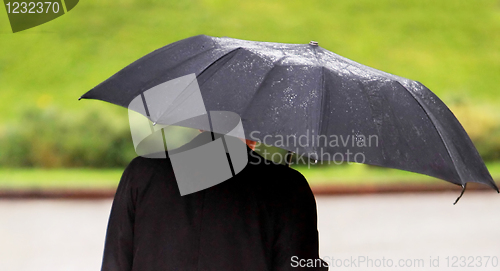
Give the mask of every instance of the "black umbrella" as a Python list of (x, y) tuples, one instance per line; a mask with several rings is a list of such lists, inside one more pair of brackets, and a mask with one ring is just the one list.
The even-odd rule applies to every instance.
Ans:
[(229, 38), (219, 38), (200, 35), (176, 42), (159, 49), (139, 59), (83, 95), (80, 99), (98, 99), (122, 106), (127, 108), (132, 100), (143, 92), (165, 82), (190, 74), (195, 73), (207, 111), (228, 111), (236, 113), (241, 117), (247, 139), (252, 139), (289, 150), (316, 160), (351, 161), (420, 173), (439, 178), (461, 186), (465, 189), (466, 182), (483, 183), (499, 191), (476, 149), (462, 126), (443, 102), (421, 83), (387, 73), (365, 66), (321, 48), (316, 41), (305, 44), (288, 44), (248, 41)]

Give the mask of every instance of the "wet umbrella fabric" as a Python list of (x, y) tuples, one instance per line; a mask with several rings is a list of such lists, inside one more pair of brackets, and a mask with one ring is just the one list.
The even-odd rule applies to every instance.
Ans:
[(157, 85), (191, 73), (196, 75), (207, 111), (228, 111), (237, 113), (241, 117), (247, 139), (257, 140), (318, 160), (345, 160), (351, 155), (357, 154), (357, 160), (352, 156), (350, 161), (416, 172), (439, 178), (464, 187), (467, 182), (483, 183), (499, 191), (468, 135), (453, 114), (441, 100), (421, 83), (380, 71), (360, 64), (324, 49), (314, 42), (307, 44), (287, 44), (250, 41), (201, 35), (176, 42), (159, 49), (139, 59), (86, 93), (81, 98), (102, 100), (125, 107), (138, 95)]

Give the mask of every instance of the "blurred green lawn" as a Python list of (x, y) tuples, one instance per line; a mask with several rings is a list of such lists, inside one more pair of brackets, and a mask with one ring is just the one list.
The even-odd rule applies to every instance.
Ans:
[[(31, 168), (23, 169), (5, 168), (0, 170), (0, 189), (112, 189), (116, 188), (124, 169), (37, 169)], [(303, 174), (311, 185), (323, 184), (342, 185), (363, 185), (368, 184), (372, 185), (383, 184), (436, 184), (444, 181), (424, 175), (399, 170), (374, 167), (361, 164), (341, 165), (332, 165), (326, 166), (312, 166), (308, 168), (305, 166), (295, 168)], [(487, 164), (487, 166), (495, 180), (500, 180), (500, 162)]]
[[(314, 39), (324, 48), (363, 64), (397, 75), (420, 81), (432, 90), (449, 106), (473, 139), (500, 139), (500, 97), (497, 93), (500, 70), (500, 2), (496, 0), (372, 0), (340, 1), (318, 0), (239, 1), (201, 0), (165, 1), (155, 0), (124, 0), (108, 1), (86, 0), (80, 2), (72, 11), (56, 20), (12, 35), (5, 11), (0, 11), (0, 136), (10, 129), (13, 123), (23, 123), (22, 112), (27, 108), (60, 108), (63, 115), (82, 114), (90, 109), (96, 109), (107, 119), (115, 119), (119, 126), (127, 125), (126, 109), (99, 101), (76, 100), (84, 93), (135, 60), (162, 46), (187, 37), (200, 34), (255, 40), (291, 43), (307, 43)], [(7, 169), (0, 166), (0, 188), (73, 187), (115, 187), (124, 169), (95, 170), (89, 169)], [(395, 182), (406, 181), (425, 182), (434, 180), (424, 176), (401, 171), (377, 169), (360, 166), (334, 166), (301, 170), (311, 183), (334, 182), (338, 183)], [(500, 163), (493, 163), (488, 166), (495, 177), (500, 178)], [(489, 146), (485, 143), (482, 150), (488, 150)]]
[(486, 116), (500, 116), (498, 88), (498, 77), (500, 70), (500, 2), (496, 0), (377, 0), (336, 1), (320, 0), (237, 1), (207, 0), (161, 1), (157, 0), (129, 0), (109, 1), (83, 0), (69, 13), (55, 20), (12, 35), (5, 11), (0, 11), (0, 124), (15, 120), (26, 107), (61, 107), (64, 111), (81, 112), (93, 107), (107, 114), (126, 114), (126, 110), (98, 101), (76, 101), (79, 96), (135, 60), (156, 49), (178, 40), (200, 34), (255, 40), (291, 43), (306, 43), (315, 39), (322, 47), (358, 62), (378, 69), (422, 82), (448, 104), (463, 102), (482, 105), (476, 110), (483, 110)]

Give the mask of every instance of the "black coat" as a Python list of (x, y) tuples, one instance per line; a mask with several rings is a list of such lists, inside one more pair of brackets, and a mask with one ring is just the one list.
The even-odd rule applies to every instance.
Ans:
[[(299, 172), (286, 166), (271, 163), (247, 147), (249, 158), (249, 164), (234, 177), (213, 187), (181, 197), (169, 159), (154, 159), (139, 157), (134, 158), (124, 171), (116, 192), (112, 207), (107, 230), (102, 266), (102, 271), (143, 271), (198, 270), (226, 271), (303, 270), (292, 266), (297, 264), (299, 259), (313, 259), (319, 267), (316, 201), (306, 180)], [(306, 270), (327, 270), (327, 268), (309, 268)]]

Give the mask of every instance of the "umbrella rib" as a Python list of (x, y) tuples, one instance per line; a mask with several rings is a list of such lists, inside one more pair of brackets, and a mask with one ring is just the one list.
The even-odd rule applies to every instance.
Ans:
[(325, 104), (327, 101), (328, 100), (324, 97), (329, 94), (327, 92), (325, 89), (325, 68), (323, 65), (321, 68), (321, 86), (320, 90), (322, 90), (321, 100), (321, 104), (319, 118), (318, 131), (317, 129), (318, 136), (322, 134), (323, 132), (323, 125), (324, 127), (323, 121), (324, 111), (325, 111), (327, 107)]
[[(310, 49), (313, 52), (316, 59), (317, 65), (321, 68), (320, 91), (322, 91), (321, 100), (321, 105), (319, 111), (319, 120), (317, 130), (319, 136), (323, 128), (323, 112), (325, 109), (325, 96), (326, 91), (324, 91), (325, 87), (325, 74), (324, 69), (325, 71), (325, 66), (322, 61), (318, 56), (317, 52), (317, 48), (319, 48), (316, 42), (316, 45), (312, 45), (312, 40), (311, 43), (308, 45)], [(317, 161), (318, 160), (317, 153), (315, 156)], [(312, 143), (314, 147), (314, 142), (312, 142)]]
[(288, 56), (284, 55), (283, 56), (278, 59), (279, 60), (273, 61), (272, 67), (268, 70), (259, 84), (254, 94), (250, 100), (247, 105), (243, 110), (241, 116), (242, 120), (244, 119), (243, 117), (249, 108), (255, 98), (259, 93), (263, 84), (266, 80), (271, 72), (276, 68), (276, 63), (280, 62), (280, 61)]
[[(197, 79), (205, 73), (209, 68), (213, 66), (220, 61), (226, 57), (234, 52), (238, 51), (239, 49), (243, 49), (240, 47), (238, 47), (234, 49), (229, 51), (218, 58), (205, 68), (198, 74)], [(210, 77), (206, 78), (206, 80), (202, 82), (198, 82), (200, 86), (200, 87), (212, 76), (218, 71), (216, 70)], [(234, 57), (234, 55), (231, 55), (231, 57), (225, 61), (227, 62), (219, 68), (219, 69), (223, 67), (224, 65)]]
[[(436, 122), (434, 116), (427, 111), (426, 108), (416, 96), (410, 91), (400, 82), (396, 80), (396, 82), (404, 88), (415, 100), (419, 105), (430, 120), (437, 132), (447, 152), (449, 157), (452, 162), (459, 177), (461, 182), (465, 182), (463, 176), (457, 166), (452, 156), (448, 145), (444, 139), (441, 132), (436, 125)], [(461, 184), (456, 184), (459, 185)]]
[[(325, 96), (327, 95), (325, 88), (325, 81), (324, 77), (325, 71), (324, 73), (325, 68), (323, 66), (321, 69), (321, 85), (320, 89), (322, 92), (321, 99), (321, 103), (319, 117), (319, 121), (317, 129), (317, 133), (318, 137), (323, 131), (323, 120), (324, 112), (326, 109), (327, 108), (325, 104), (326, 102)], [(314, 142), (312, 142), (313, 144), (314, 147)]]
[[(184, 92), (178, 96), (175, 100), (170, 103), (170, 105), (175, 105), (172, 107), (169, 106), (170, 109), (164, 112), (160, 117), (160, 118), (176, 109), (180, 106), (183, 106), (183, 103), (187, 100), (193, 95), (195, 94), (192, 90), (188, 93)], [(235, 49), (230, 51), (220, 57), (215, 61), (213, 62), (202, 71), (197, 77), (197, 78), (203, 74), (206, 71), (216, 63), (230, 54), (241, 48), (237, 48)], [(227, 61), (226, 59), (226, 63), (235, 56), (233, 54)], [(200, 88), (202, 86), (204, 82), (206, 82), (209, 78), (205, 78), (208, 79), (206, 80), (202, 83), (199, 84)], [(211, 75), (209, 76), (212, 76), (217, 72), (217, 70)], [(223, 67), (223, 65), (219, 68), (219, 69)]]

